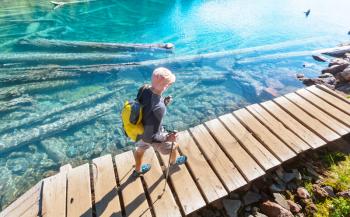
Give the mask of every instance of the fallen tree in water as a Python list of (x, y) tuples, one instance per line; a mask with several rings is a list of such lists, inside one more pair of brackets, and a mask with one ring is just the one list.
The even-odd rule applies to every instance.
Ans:
[(21, 97), (13, 99), (9, 101), (4, 102), (0, 102), (0, 114), (4, 112), (6, 112), (14, 110), (22, 106), (27, 106), (32, 104), (32, 98), (25, 96), (26, 97)]
[(19, 70), (15, 69), (10, 69), (0, 70), (0, 81), (0, 85), (7, 86), (15, 84), (19, 84), (26, 83), (42, 81), (48, 81), (68, 79), (72, 79), (80, 77), (81, 75), (80, 73), (76, 73), (67, 71), (57, 70), (57, 66), (53, 66), (51, 67), (48, 66), (44, 69), (33, 69), (28, 67)]
[(52, 136), (56, 134), (61, 133), (75, 126), (83, 124), (96, 119), (104, 115), (112, 109), (112, 108), (117, 106), (114, 99), (105, 103), (100, 104), (93, 108), (88, 109), (67, 114), (62, 118), (52, 123), (45, 124), (38, 127), (32, 128), (28, 130), (4, 135), (0, 140), (0, 154), (8, 152), (16, 148), (36, 142)]
[(76, 1), (64, 2), (54, 1), (50, 1), (50, 4), (51, 2), (54, 6), (54, 9), (56, 9), (65, 5), (75, 4), (84, 3), (95, 1), (97, 0), (82, 0), (80, 1)]
[(40, 91), (41, 92), (47, 90), (51, 90), (65, 87), (75, 85), (79, 82), (78, 81), (64, 80), (60, 81), (53, 81), (43, 82), (35, 84), (24, 84), (0, 89), (0, 100), (7, 100), (18, 97), (24, 94), (28, 94), (33, 93)]
[[(142, 61), (136, 62), (131, 62), (115, 64), (105, 64), (81, 66), (46, 66), (32, 67), (12, 68), (13, 71), (22, 71), (27, 73), (19, 76), (15, 74), (0, 77), (0, 83), (10, 82), (8, 81), (17, 82), (23, 82), (41, 81), (47, 79), (59, 79), (60, 77), (65, 78), (82, 76), (88, 73), (111, 73), (136, 69), (144, 67), (151, 68), (162, 66), (172, 67), (170, 65), (198, 64), (203, 65), (212, 63), (223, 58), (231, 58), (231, 65), (234, 64), (234, 59), (236, 55), (250, 55), (263, 52), (270, 52), (279, 49), (288, 48), (292, 46), (300, 45), (310, 43), (311, 39), (302, 41), (298, 40), (285, 42), (269, 45), (260, 46), (219, 52), (214, 52), (205, 54), (191, 55), (176, 57)], [(272, 54), (253, 58), (240, 60), (241, 63), (264, 60), (271, 58), (286, 58), (296, 56), (304, 56), (323, 53), (330, 53), (336, 50), (339, 52), (340, 48), (336, 47), (336, 48), (325, 49), (313, 51), (302, 51)], [(40, 71), (40, 73), (34, 72), (32, 77), (31, 71)], [(343, 47), (342, 50), (344, 52), (348, 49)]]
[[(7, 122), (6, 124), (2, 125), (1, 126), (0, 130), (0, 134), (3, 134), (12, 130), (31, 125), (44, 122), (45, 121), (54, 117), (58, 118), (64, 118), (62, 117), (56, 117), (57, 115), (68, 112), (72, 110), (76, 110), (84, 106), (91, 105), (91, 104), (104, 99), (110, 97), (114, 94), (115, 94), (116, 90), (112, 91), (109, 91), (104, 93), (100, 93), (95, 95), (84, 98), (72, 103), (70, 103), (61, 107), (56, 108), (50, 111), (42, 113), (41, 114), (16, 121)], [(1, 110), (1, 103), (0, 105), (0, 112)]]
[(138, 44), (116, 43), (90, 42), (80, 41), (69, 41), (59, 40), (37, 39), (32, 40), (28, 39), (22, 39), (17, 41), (17, 45), (31, 49), (43, 50), (50, 51), (69, 51), (73, 52), (92, 51), (107, 51), (111, 52), (134, 51), (149, 51), (172, 50), (174, 47), (174, 45), (170, 43), (152, 44)]
[(135, 61), (135, 59), (132, 55), (124, 54), (99, 53), (53, 53), (23, 52), (18, 53), (12, 53), (0, 54), (0, 64), (5, 64), (22, 63), (26, 65), (30, 65), (57, 64), (62, 64), (66, 65), (73, 64), (83, 64), (90, 63), (88, 64), (111, 63), (117, 63)]

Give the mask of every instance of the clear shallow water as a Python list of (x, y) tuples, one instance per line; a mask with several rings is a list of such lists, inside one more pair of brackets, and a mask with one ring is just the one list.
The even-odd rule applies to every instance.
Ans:
[[(165, 65), (173, 70), (177, 76), (177, 83), (166, 93), (174, 96), (174, 102), (169, 108), (165, 123), (169, 128), (182, 130), (246, 105), (261, 101), (272, 97), (263, 90), (271, 87), (279, 94), (290, 92), (302, 86), (295, 78), (295, 73), (303, 73), (309, 76), (315, 76), (323, 66), (315, 64), (311, 57), (306, 55), (292, 57), (289, 52), (312, 50), (334, 46), (348, 40), (350, 3), (346, 1), (315, 0), (309, 1), (297, 0), (277, 1), (273, 0), (261, 1), (226, 0), (218, 1), (156, 1), (107, 1), (103, 0), (64, 6), (55, 10), (48, 1), (22, 1), (3, 1), (0, 10), (0, 43), (1, 55), (9, 56), (17, 54), (33, 56), (33, 52), (58, 54), (57, 51), (41, 51), (15, 45), (18, 39), (35, 39), (40, 38), (66, 40), (137, 43), (149, 43), (170, 42), (176, 44), (174, 53), (150, 52), (139, 54), (131, 52), (122, 54), (132, 55), (133, 61), (168, 58), (180, 58), (184, 56), (241, 49), (260, 46), (252, 50), (224, 57), (191, 62), (180, 62)], [(27, 80), (22, 82), (17, 77), (28, 75), (32, 78), (36, 76), (49, 75), (55, 64), (68, 65), (64, 62), (47, 64), (41, 61), (34, 63), (19, 62), (15, 63), (4, 61), (0, 68), (0, 79), (9, 78), (17, 78), (16, 82), (0, 82), (0, 107), (16, 99), (26, 99), (31, 103), (23, 103), (11, 110), (0, 113), (0, 147), (15, 147), (0, 155), (0, 210), (42, 178), (57, 171), (62, 164), (69, 163), (77, 165), (98, 156), (110, 153), (115, 154), (132, 148), (133, 144), (129, 143), (123, 135), (119, 115), (122, 104), (126, 99), (134, 98), (137, 87), (149, 80), (154, 65), (107, 73), (85, 73), (72, 76), (76, 71), (67, 69), (61, 71), (67, 75), (54, 80), (49, 78), (44, 81)], [(260, 58), (275, 53), (283, 54), (286, 58)], [(95, 64), (93, 61), (73, 62), (68, 64), (81, 65)], [(42, 64), (42, 69), (26, 70), (22, 67), (35, 67)], [(306, 19), (303, 12), (310, 8), (312, 13)], [(64, 52), (60, 51), (58, 55), (68, 55), (71, 51)], [(309, 67), (303, 68), (303, 63), (308, 63)]]

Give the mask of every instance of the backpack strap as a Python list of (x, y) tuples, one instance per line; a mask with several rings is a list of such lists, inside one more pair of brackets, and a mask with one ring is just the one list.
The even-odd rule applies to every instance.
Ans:
[(150, 87), (150, 85), (149, 84), (145, 84), (139, 88), (136, 99), (134, 100), (138, 100), (136, 101), (140, 102), (140, 100), (145, 89), (151, 88)]

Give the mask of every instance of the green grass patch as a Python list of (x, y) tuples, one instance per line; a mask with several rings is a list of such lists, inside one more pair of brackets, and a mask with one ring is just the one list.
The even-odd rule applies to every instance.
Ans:
[[(325, 175), (322, 181), (322, 185), (329, 186), (333, 188), (335, 192), (344, 191), (350, 189), (350, 156), (343, 153), (337, 152), (329, 152), (319, 156), (322, 166), (327, 171), (323, 174)], [(313, 213), (312, 212), (308, 212), (307, 216), (312, 217), (350, 217), (350, 199), (345, 198), (341, 197), (337, 197), (333, 198), (328, 198), (314, 202), (317, 208), (317, 211)], [(311, 181), (304, 180), (302, 184), (309, 193), (313, 198), (313, 189)]]
[(343, 161), (338, 162), (337, 164), (335, 163), (331, 165), (328, 172), (327, 171), (327, 176), (323, 181), (324, 185), (328, 185), (332, 187), (336, 191), (344, 191), (350, 189), (350, 156), (345, 156)]
[(317, 210), (316, 214), (315, 212), (313, 217), (348, 217), (350, 214), (350, 199), (347, 199), (341, 197), (337, 198), (327, 199), (320, 203), (316, 203)]

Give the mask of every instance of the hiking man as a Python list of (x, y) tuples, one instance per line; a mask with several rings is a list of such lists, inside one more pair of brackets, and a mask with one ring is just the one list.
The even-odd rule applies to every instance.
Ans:
[(138, 97), (139, 101), (143, 106), (143, 110), (142, 123), (144, 127), (144, 132), (140, 140), (136, 144), (137, 148), (135, 154), (135, 158), (136, 164), (134, 172), (134, 176), (138, 176), (147, 172), (151, 169), (151, 165), (146, 163), (142, 165), (142, 159), (145, 151), (151, 146), (161, 154), (170, 155), (170, 166), (175, 164), (179, 165), (185, 163), (187, 159), (186, 156), (181, 156), (177, 157), (175, 149), (179, 146), (176, 143), (177, 134), (174, 132), (168, 133), (163, 130), (162, 124), (163, 118), (166, 113), (166, 105), (172, 101), (170, 97), (163, 98), (162, 95), (175, 81), (176, 77), (169, 69), (161, 67), (155, 69), (152, 74), (151, 85), (149, 88), (143, 88), (143, 90), (139, 92)]

